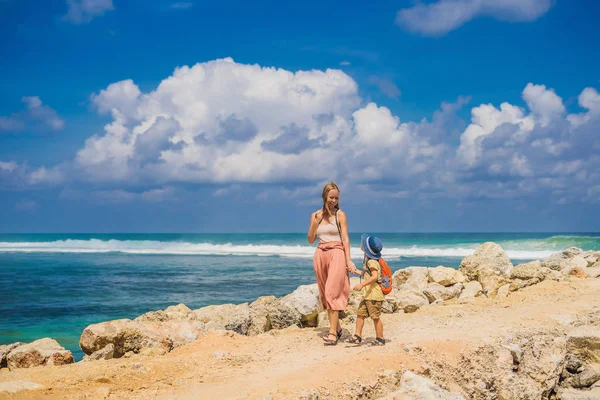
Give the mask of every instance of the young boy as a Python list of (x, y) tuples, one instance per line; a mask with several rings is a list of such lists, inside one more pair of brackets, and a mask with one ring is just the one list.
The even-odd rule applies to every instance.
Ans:
[(370, 344), (375, 345), (385, 345), (385, 340), (383, 336), (383, 324), (380, 318), (384, 297), (382, 290), (378, 283), (381, 276), (381, 268), (379, 262), (383, 245), (380, 239), (376, 237), (363, 234), (361, 240), (361, 249), (364, 253), (364, 258), (363, 269), (360, 274), (366, 279), (352, 289), (356, 291), (362, 291), (363, 298), (357, 311), (356, 329), (354, 336), (348, 341), (359, 344), (363, 341), (361, 336), (365, 318), (370, 317), (373, 321), (376, 334), (376, 339)]

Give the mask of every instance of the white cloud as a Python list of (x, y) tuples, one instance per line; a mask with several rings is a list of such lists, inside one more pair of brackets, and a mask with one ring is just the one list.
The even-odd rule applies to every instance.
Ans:
[(554, 91), (550, 89), (546, 89), (546, 85), (536, 85), (529, 83), (523, 91), (523, 98), (534, 115), (539, 121), (542, 127), (546, 127), (555, 120), (562, 117), (565, 112), (565, 108), (560, 97), (556, 95)]
[(65, 174), (62, 166), (46, 167), (44, 166), (36, 168), (32, 168), (26, 163), (19, 164), (13, 161), (9, 162), (0, 161), (0, 189), (25, 189), (37, 187), (46, 187), (55, 186), (61, 184), (65, 181)]
[(91, 100), (101, 114), (113, 113), (115, 119), (123, 114), (129, 115), (134, 114), (136, 105), (141, 92), (131, 79), (126, 80), (111, 84), (106, 89), (101, 90), (99, 94), (94, 94), (91, 96)]
[(99, 204), (122, 204), (140, 201), (147, 203), (159, 203), (177, 201), (179, 194), (177, 190), (171, 187), (159, 187), (161, 188), (152, 189), (140, 192), (122, 189), (96, 190), (81, 190), (69, 188), (64, 188), (58, 197), (63, 200), (87, 201)]
[[(108, 115), (112, 118), (103, 130), (89, 137), (71, 165), (33, 168), (13, 162), (0, 162), (0, 184), (5, 187), (19, 188), (85, 181), (96, 202), (164, 201), (177, 197), (177, 189), (188, 184), (215, 185), (212, 196), (244, 195), (252, 183), (269, 184), (254, 198), (263, 199), (284, 195), (299, 203), (313, 204), (308, 197), (317, 194), (322, 183), (333, 179), (356, 192), (371, 190), (379, 196), (397, 198), (417, 196), (421, 199), (442, 198), (470, 199), (526, 197), (541, 194), (554, 201), (592, 201), (588, 190), (600, 184), (600, 139), (597, 135), (600, 119), (599, 95), (596, 89), (586, 87), (578, 98), (584, 113), (568, 114), (559, 95), (545, 85), (527, 84), (522, 93), (525, 106), (521, 107), (505, 102), (499, 105), (483, 104), (472, 106), (470, 122), (463, 121), (456, 112), (470, 100), (462, 97), (453, 103), (443, 103), (430, 119), (403, 122), (389, 109), (372, 102), (365, 104), (358, 95), (356, 82), (340, 70), (290, 72), (285, 70), (236, 63), (228, 58), (177, 69), (152, 91), (143, 92), (130, 80), (114, 83), (91, 97), (99, 113)], [(283, 183), (287, 184), (284, 189), (271, 189)], [(247, 184), (242, 191), (237, 184)]]
[(68, 7), (67, 13), (64, 17), (65, 20), (78, 24), (90, 22), (95, 17), (104, 15), (105, 12), (114, 10), (113, 0), (66, 0)]
[(11, 172), (17, 169), (18, 168), (18, 164), (15, 162), (1, 162), (0, 160), (0, 171), (7, 172)]
[(23, 131), (30, 127), (49, 129), (57, 131), (63, 129), (65, 124), (63, 120), (57, 115), (56, 111), (48, 106), (42, 104), (41, 99), (37, 96), (23, 96), (21, 100), (26, 104), (26, 111), (12, 114), (11, 116), (0, 116), (0, 132), (18, 132)]
[(322, 203), (320, 197), (324, 184), (328, 182), (328, 180), (305, 186), (300, 186), (292, 189), (284, 187), (275, 187), (263, 190), (256, 194), (255, 198), (263, 202), (279, 202), (282, 197), (303, 205), (309, 205), (318, 208)]
[(23, 120), (16, 117), (15, 116), (7, 117), (0, 116), (0, 132), (17, 132), (25, 130), (25, 123)]
[(39, 97), (37, 96), (26, 96), (21, 99), (27, 106), (27, 113), (30, 118), (39, 121), (53, 130), (61, 130), (65, 124), (63, 120), (59, 118), (55, 110), (47, 106), (43, 105)]
[(45, 184), (54, 185), (59, 184), (63, 182), (64, 178), (63, 172), (57, 167), (49, 168), (43, 166), (28, 173), (28, 184), (33, 185)]
[(507, 103), (502, 103), (499, 110), (490, 104), (481, 105), (472, 109), (472, 122), (467, 128), (460, 138), (460, 145), (457, 151), (459, 161), (469, 166), (473, 166), (477, 162), (481, 155), (481, 145), (484, 138), (495, 132), (497, 128), (504, 125), (512, 127), (518, 131), (514, 136), (516, 140), (524, 136), (533, 129), (534, 123), (531, 117), (526, 117), (522, 109)]
[(586, 88), (581, 93), (578, 98), (578, 102), (581, 107), (588, 110), (586, 113), (578, 114), (572, 114), (567, 117), (567, 120), (573, 125), (578, 126), (588, 122), (591, 118), (600, 114), (600, 95), (595, 88)]
[[(348, 135), (351, 130), (350, 116), (360, 103), (356, 84), (349, 76), (338, 70), (290, 72), (280, 69), (238, 64), (229, 58), (177, 69), (152, 92), (144, 93), (130, 80), (114, 83), (91, 98), (101, 113), (111, 113), (113, 121), (105, 127), (104, 135), (95, 135), (86, 140), (86, 146), (77, 153), (76, 162), (83, 170), (90, 180), (107, 180), (144, 179), (201, 182), (223, 182), (242, 181), (265, 182), (286, 178), (310, 179), (333, 167), (335, 160), (325, 156), (327, 150), (314, 144), (330, 147), (343, 135)], [(158, 138), (154, 128), (160, 120), (171, 121), (170, 127)], [(139, 163), (140, 153), (153, 153), (146, 163)], [(307, 170), (306, 165), (312, 165), (316, 168)], [(153, 143), (151, 152), (148, 143)]]
[(492, 197), (513, 197), (535, 193), (546, 193), (558, 202), (585, 201), (591, 197), (585, 195), (589, 187), (597, 184), (600, 180), (600, 158), (597, 153), (600, 148), (600, 141), (596, 133), (600, 123), (600, 113), (596, 113), (597, 90), (590, 88), (584, 89), (580, 96), (580, 105), (589, 110), (584, 113), (567, 115), (561, 99), (552, 89), (530, 83), (523, 89), (523, 98), (527, 104), (528, 111), (504, 102), (499, 109), (491, 105), (482, 105), (472, 109), (472, 122), (462, 134), (456, 160), (461, 167), (456, 173), (457, 180), (472, 189), (485, 187), (483, 183), (498, 182), (498, 187), (488, 185), (484, 195)]
[(587, 88), (582, 91), (578, 99), (580, 106), (586, 109), (595, 114), (600, 113), (600, 95), (595, 88)]
[(377, 86), (380, 91), (385, 95), (390, 98), (397, 99), (400, 97), (401, 93), (399, 89), (395, 83), (391, 80), (387, 78), (383, 78), (375, 76), (371, 76), (369, 79), (369, 82)]
[(435, 36), (443, 35), (459, 27), (470, 20), (478, 17), (487, 16), (504, 21), (533, 21), (546, 13), (552, 5), (552, 0), (440, 0), (429, 4), (419, 3), (412, 7), (400, 10), (397, 15), (396, 23), (408, 30), (426, 35)]

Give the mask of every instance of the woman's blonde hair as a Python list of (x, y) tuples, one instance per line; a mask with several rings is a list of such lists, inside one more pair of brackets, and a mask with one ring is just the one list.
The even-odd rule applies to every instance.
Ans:
[[(327, 213), (329, 216), (333, 216), (333, 215), (329, 210), (327, 207), (327, 198), (329, 191), (333, 190), (337, 190), (339, 194), (340, 191), (338, 186), (333, 182), (328, 182), (323, 189), (322, 195), (323, 203), (323, 214)], [(339, 208), (339, 200), (336, 206), (336, 210), (340, 209)]]

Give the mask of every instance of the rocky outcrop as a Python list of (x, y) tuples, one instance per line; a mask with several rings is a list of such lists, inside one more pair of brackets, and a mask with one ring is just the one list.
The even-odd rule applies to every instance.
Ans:
[(437, 267), (433, 268), (429, 268), (428, 279), (430, 283), (436, 283), (446, 287), (465, 282), (466, 278), (461, 272), (455, 269), (442, 266)]
[(248, 335), (256, 335), (267, 332), (272, 329), (272, 327), (270, 315), (273, 314), (276, 307), (277, 300), (275, 296), (262, 296), (252, 303), (250, 305), (250, 324), (248, 328)]
[[(348, 398), (375, 398), (392, 391), (386, 398), (462, 398), (491, 400), (522, 399), (557, 400), (561, 398), (592, 398), (600, 387), (600, 314), (590, 299), (596, 299), (589, 289), (600, 285), (594, 281), (582, 282), (557, 270), (546, 269), (539, 261), (515, 266), (507, 274), (487, 268), (478, 269), (477, 280), (453, 283), (456, 275), (444, 267), (411, 267), (411, 271), (395, 272), (394, 277), (399, 284), (385, 300), (385, 312), (420, 312), (416, 317), (389, 318), (393, 360), (400, 370), (385, 386), (373, 371), (380, 364), (375, 360), (370, 363), (368, 376)], [(133, 320), (112, 321), (100, 329), (89, 329), (88, 335), (96, 334), (104, 338), (86, 347), (96, 349), (85, 360), (162, 355), (176, 346), (176, 336), (184, 343), (208, 329), (231, 331), (208, 336), (211, 348), (220, 341), (219, 335), (234, 336), (233, 331), (247, 335), (260, 334), (273, 329), (316, 325), (322, 327), (328, 326), (327, 313), (321, 310), (316, 288), (308, 285), (283, 298), (263, 297), (250, 304), (210, 306), (194, 311), (183, 305), (147, 313)], [(273, 332), (260, 340), (232, 338), (227, 349), (232, 353), (215, 352), (215, 358), (236, 360), (235, 350), (244, 345), (243, 353), (260, 343), (283, 352), (304, 342), (313, 349), (322, 343), (316, 332), (302, 334), (303, 340), (290, 336), (284, 346), (268, 342), (281, 332)], [(513, 297), (513, 301), (486, 301), (473, 298), (485, 296), (500, 298), (509, 295), (509, 290), (518, 290), (552, 278), (567, 279), (568, 285), (549, 282)], [(273, 354), (267, 355), (269, 347), (264, 347), (245, 362), (270, 362)], [(361, 296), (353, 291), (348, 309), (341, 316), (352, 315)], [(349, 348), (327, 349), (328, 354), (345, 354), (344, 362), (350, 360)], [(309, 390), (306, 396), (333, 397), (338, 395), (324, 391)], [(182, 327), (198, 328), (191, 337), (170, 330), (181, 332)], [(136, 374), (153, 369), (149, 362), (147, 367), (135, 365)], [(468, 306), (461, 307), (457, 299), (473, 299)], [(219, 369), (239, 364), (224, 363), (213, 365)], [(347, 329), (354, 320), (344, 321), (344, 335), (348, 335)], [(178, 363), (183, 361), (184, 349), (174, 360)], [(429, 306), (442, 302), (452, 302), (446, 307)], [(107, 362), (94, 370), (100, 371), (113, 363)], [(585, 290), (584, 297), (577, 299), (577, 290)], [(451, 336), (438, 330), (447, 326)], [(132, 363), (123, 360), (112, 368)], [(580, 268), (589, 276), (591, 267)], [(202, 345), (189, 348), (195, 350), (208, 348)], [(489, 325), (503, 319), (505, 324)], [(407, 372), (407, 367), (423, 377)], [(352, 286), (358, 282), (359, 278), (352, 278)], [(138, 396), (151, 395), (148, 390)], [(161, 362), (157, 360), (151, 364), (155, 367)], [(173, 380), (180, 371), (173, 371)], [(593, 262), (595, 254), (588, 255)], [(536, 304), (538, 297), (544, 303)], [(360, 372), (356, 379), (364, 378)]]
[(486, 270), (494, 272), (504, 276), (508, 275), (513, 266), (512, 263), (500, 245), (492, 242), (486, 242), (477, 249), (473, 255), (468, 256), (463, 259), (459, 267), (459, 271), (463, 273), (468, 280), (477, 280), (479, 277), (482, 270)]
[(207, 306), (193, 311), (193, 317), (195, 320), (203, 323), (206, 330), (230, 330), (244, 335), (248, 334), (250, 323), (250, 308), (247, 302), (238, 305), (228, 304)]
[(588, 277), (592, 278), (596, 278), (600, 277), (600, 265), (599, 263), (598, 267), (589, 267), (585, 269), (585, 273)]
[(430, 380), (414, 373), (410, 371), (406, 371), (401, 378), (400, 389), (383, 397), (379, 398), (379, 400), (456, 400), (465, 400), (464, 396), (459, 393), (454, 393), (444, 389)]
[(586, 260), (588, 264), (587, 266), (588, 268), (590, 267), (599, 261), (600, 261), (600, 252), (594, 251), (587, 251), (581, 254), (581, 256)]
[[(595, 397), (600, 385), (600, 325), (584, 325), (563, 331), (555, 329), (535, 331), (522, 331), (504, 341), (499, 337), (475, 348), (467, 348), (461, 355), (461, 362), (448, 364), (434, 354), (430, 355), (436, 360), (433, 367), (428, 371), (431, 377), (440, 380), (452, 378), (453, 387), (459, 387), (466, 397), (475, 399), (522, 400), (538, 399), (542, 400), (599, 398)], [(597, 316), (593, 316), (590, 321), (597, 322)]]
[[(169, 307), (163, 311), (161, 310), (147, 313), (133, 320), (148, 330), (155, 332), (160, 336), (166, 338), (171, 344), (171, 348), (176, 348), (196, 340), (205, 329), (205, 324), (201, 321), (197, 319), (193, 311), (183, 304)], [(150, 348), (156, 348), (162, 346), (147, 346)]]
[(0, 345), (0, 368), (7, 368), (7, 357), (8, 353), (14, 349), (20, 346), (26, 344), (22, 342), (16, 342), (11, 344), (5, 345)]
[[(179, 347), (197, 339), (205, 328), (201, 320), (197, 320), (192, 310), (183, 304), (179, 304), (162, 310), (148, 312), (132, 320), (109, 321), (109, 325), (98, 324), (89, 326), (83, 334), (93, 334), (90, 330), (95, 331), (93, 340), (98, 341), (93, 347), (96, 352), (109, 343), (113, 343), (115, 347), (115, 357), (119, 357), (128, 352), (138, 353), (144, 348), (158, 348), (167, 350)], [(120, 341), (125, 341), (126, 345), (121, 349)], [(88, 354), (88, 344), (83, 344), (87, 347), (83, 350)], [(105, 334), (105, 340), (98, 339)]]
[(600, 399), (600, 388), (597, 387), (590, 390), (582, 390), (568, 389), (560, 391), (557, 398), (561, 400), (596, 400)]
[(542, 262), (542, 266), (558, 271), (564, 268), (565, 263), (574, 257), (579, 255), (583, 253), (582, 249), (575, 247), (571, 247), (559, 252), (553, 254), (547, 258)]
[(406, 313), (411, 313), (416, 311), (420, 308), (429, 305), (429, 301), (422, 291), (418, 289), (410, 283), (406, 283), (398, 288), (394, 288), (390, 294), (385, 299), (392, 304), (397, 311), (401, 310)]
[(19, 380), (19, 381), (0, 382), (0, 395), (5, 394), (13, 394), (28, 390), (34, 390), (43, 388), (43, 386), (34, 382), (28, 381)]
[(572, 330), (568, 335), (566, 341), (566, 355), (563, 363), (564, 367), (560, 377), (560, 382), (557, 391), (560, 399), (575, 399), (600, 398), (595, 396), (600, 382), (600, 327), (595, 325), (583, 325)]
[(483, 268), (478, 271), (478, 281), (482, 284), (483, 291), (486, 296), (491, 298), (496, 297), (498, 291), (501, 287), (510, 283), (509, 277), (496, 270), (486, 269), (488, 268)]
[(583, 364), (600, 364), (600, 326), (592, 325), (584, 325), (576, 328), (570, 332), (567, 338), (567, 353)]
[(285, 314), (296, 316), (302, 326), (316, 326), (316, 320), (318, 313), (324, 309), (319, 298), (319, 290), (317, 284), (299, 286), (295, 291), (285, 296), (279, 300), (279, 309)]
[(139, 353), (144, 348), (159, 348), (169, 351), (173, 348), (172, 341), (158, 332), (147, 327), (140, 322), (127, 319), (120, 319), (91, 325), (85, 328), (80, 339), (80, 347), (84, 353), (89, 355), (99, 350), (103, 349), (109, 344), (114, 344), (114, 358), (122, 357), (127, 352)]
[(71, 352), (63, 347), (57, 342), (50, 338), (43, 338), (30, 343), (13, 348), (7, 355), (7, 365), (10, 370), (21, 368), (27, 368), (48, 365), (61, 365), (73, 363), (74, 360)]
[[(162, 354), (182, 345), (195, 340), (207, 330), (225, 330), (244, 335), (258, 335), (274, 329), (282, 329), (290, 327), (323, 327), (328, 325), (327, 313), (323, 309), (316, 284), (300, 286), (293, 292), (284, 297), (264, 296), (251, 303), (214, 305), (192, 310), (182, 304), (147, 313), (133, 320), (118, 320), (89, 326), (82, 334), (80, 345), (89, 360), (115, 358), (133, 354)], [(415, 266), (395, 271), (393, 275), (393, 290), (386, 298), (383, 309), (385, 313), (401, 312), (412, 313), (432, 303), (436, 304), (457, 299), (463, 302), (476, 297), (501, 298), (508, 296), (511, 292), (548, 280), (572, 279), (574, 271), (583, 276), (600, 276), (600, 267), (595, 267), (600, 258), (596, 252), (584, 252), (580, 249), (571, 248), (553, 255), (543, 262), (533, 261), (514, 267), (502, 248), (497, 243), (488, 242), (479, 247), (473, 254), (463, 259), (458, 270), (442, 266), (432, 268)], [(361, 299), (360, 292), (351, 292), (347, 309), (339, 315), (342, 319), (355, 314)], [(359, 282), (360, 278), (351, 278), (351, 288)], [(590, 380), (585, 375), (579, 382)], [(585, 374), (592, 374), (593, 369), (589, 369)], [(572, 275), (566, 276), (564, 271), (568, 271)]]
[(318, 314), (321, 308), (317, 285), (302, 285), (295, 291), (280, 299), (270, 296), (260, 298), (253, 303), (214, 305), (192, 310), (182, 304), (162, 310), (149, 312), (133, 320), (125, 319), (105, 322), (88, 326), (84, 331), (80, 339), (80, 347), (88, 356), (86, 360), (110, 358), (108, 345), (113, 344), (112, 356), (118, 358), (128, 354), (143, 354), (153, 350), (163, 353), (196, 340), (204, 331), (215, 330), (228, 330), (244, 335), (253, 335), (263, 333), (272, 329), (282, 329), (293, 325), (304, 326), (316, 326)]
[(142, 322), (160, 322), (183, 321), (187, 321), (194, 318), (192, 310), (183, 304), (179, 304), (179, 305), (167, 307), (165, 310), (151, 311), (140, 316), (134, 319), (135, 321)]
[(481, 285), (478, 281), (469, 281), (464, 284), (464, 288), (459, 297), (461, 299), (465, 299), (477, 297), (483, 294), (483, 289)]
[(448, 287), (443, 286), (439, 283), (431, 282), (425, 289), (422, 293), (426, 296), (430, 303), (432, 303), (438, 300), (446, 301), (458, 297), (461, 293), (463, 287), (462, 283), (457, 283), (452, 286)]
[(103, 348), (89, 355), (85, 355), (82, 360), (84, 362), (99, 360), (106, 360), (114, 358), (114, 344), (110, 343)]
[(551, 270), (548, 268), (542, 267), (540, 260), (536, 260), (525, 264), (520, 264), (511, 269), (510, 274), (511, 279), (518, 279), (526, 281), (532, 279), (538, 279), (538, 281), (542, 281), (549, 274)]
[(442, 359), (437, 360), (434, 368), (429, 371), (432, 378), (447, 379), (452, 379), (453, 387), (460, 387), (466, 398), (473, 399), (490, 400), (494, 399), (503, 400), (547, 400), (557, 385), (563, 365), (565, 354), (565, 338), (543, 333), (531, 332), (511, 338), (508, 342), (494, 341), (466, 351), (462, 353), (460, 362), (448, 364)]
[(429, 268), (425, 267), (410, 266), (404, 269), (398, 270), (393, 273), (393, 288), (398, 288), (405, 284), (411, 285), (418, 290), (422, 290), (426, 287), (429, 282)]
[(570, 272), (575, 269), (579, 269), (583, 270), (587, 268), (587, 261), (580, 255), (578, 255), (560, 263), (560, 271), (565, 275), (573, 274)]
[[(572, 247), (561, 252), (555, 253), (542, 262), (542, 266), (549, 268), (562, 274), (562, 276), (572, 276), (580, 278), (591, 277), (596, 278), (600, 276), (600, 252), (594, 251), (588, 251), (584, 252), (580, 248)], [(556, 280), (556, 275), (551, 277), (549, 276), (545, 279), (552, 279)]]

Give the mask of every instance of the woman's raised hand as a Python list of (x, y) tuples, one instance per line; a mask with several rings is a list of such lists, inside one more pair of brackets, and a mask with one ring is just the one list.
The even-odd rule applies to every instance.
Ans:
[(319, 210), (314, 213), (314, 215), (315, 221), (317, 225), (319, 225), (323, 219), (323, 210)]

